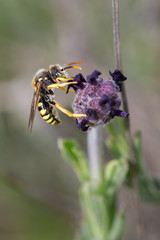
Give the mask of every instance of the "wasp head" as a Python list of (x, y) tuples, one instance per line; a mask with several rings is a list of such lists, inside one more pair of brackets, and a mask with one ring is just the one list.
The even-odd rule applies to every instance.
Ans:
[(67, 72), (65, 71), (63, 67), (58, 64), (54, 65), (50, 65), (49, 67), (49, 71), (51, 76), (53, 80), (56, 80), (56, 78), (68, 78), (69, 76)]

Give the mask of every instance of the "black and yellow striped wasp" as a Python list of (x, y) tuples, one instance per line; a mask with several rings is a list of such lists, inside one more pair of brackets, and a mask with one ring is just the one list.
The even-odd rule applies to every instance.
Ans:
[(32, 101), (31, 106), (28, 127), (30, 131), (31, 132), (35, 116), (36, 110), (38, 107), (38, 110), (43, 119), (48, 123), (52, 125), (57, 125), (61, 124), (61, 121), (56, 110), (56, 108), (58, 109), (70, 117), (74, 119), (78, 117), (84, 117), (87, 115), (83, 114), (74, 114), (69, 111), (56, 101), (55, 100), (55, 95), (54, 90), (55, 88), (59, 88), (63, 90), (67, 90), (64, 87), (77, 82), (68, 82), (74, 78), (70, 78), (66, 70), (67, 69), (74, 68), (81, 69), (81, 67), (77, 66), (73, 66), (71, 65), (83, 63), (81, 62), (75, 62), (67, 64), (65, 66), (61, 66), (58, 64), (49, 66), (49, 71), (44, 69), (42, 69), (38, 70), (34, 77), (32, 81), (32, 85), (34, 88), (34, 92)]

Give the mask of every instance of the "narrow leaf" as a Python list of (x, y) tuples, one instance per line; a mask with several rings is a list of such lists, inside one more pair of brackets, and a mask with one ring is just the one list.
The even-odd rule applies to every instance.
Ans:
[(106, 187), (106, 192), (108, 196), (111, 196), (116, 193), (116, 192), (120, 187), (123, 182), (124, 181), (128, 171), (128, 165), (127, 160), (123, 159), (119, 159), (121, 160), (113, 160), (108, 163), (105, 169), (105, 173)]
[(108, 239), (111, 240), (119, 240), (123, 239), (124, 230), (125, 224), (125, 217), (124, 213), (120, 213), (122, 214), (117, 215), (114, 222), (112, 227), (110, 231)]
[(85, 232), (85, 236), (86, 234), (90, 237), (86, 240), (91, 240), (95, 239), (103, 240), (103, 234), (104, 224), (106, 219), (105, 212), (105, 207), (103, 199), (103, 197), (96, 192), (98, 192), (95, 186), (96, 186), (96, 182), (91, 182), (93, 183), (87, 183), (84, 185), (83, 186), (80, 192), (81, 202), (84, 215), (84, 221), (85, 225), (84, 226), (86, 231)]
[(84, 183), (90, 179), (89, 168), (88, 169), (87, 159), (84, 153), (81, 149), (79, 145), (75, 140), (69, 139), (63, 140), (65, 139), (61, 139), (58, 141), (58, 145), (64, 159), (71, 163), (75, 170), (80, 181)]

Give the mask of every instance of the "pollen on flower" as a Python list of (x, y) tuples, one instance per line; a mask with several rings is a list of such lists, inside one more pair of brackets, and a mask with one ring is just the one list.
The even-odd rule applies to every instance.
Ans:
[(118, 95), (122, 88), (122, 81), (126, 80), (126, 78), (119, 70), (115, 70), (114, 73), (110, 73), (112, 79), (104, 80), (98, 76), (102, 74), (98, 70), (94, 70), (91, 74), (86, 77), (86, 81), (82, 74), (78, 74), (74, 77), (73, 81), (78, 83), (76, 84), (69, 84), (67, 91), (68, 93), (70, 86), (74, 89), (76, 93), (72, 106), (74, 113), (79, 114), (86, 114), (86, 117), (77, 118), (75, 123), (78, 128), (83, 131), (86, 131), (92, 127), (99, 125), (104, 125), (110, 122), (113, 117), (117, 116), (126, 118), (129, 114), (119, 109), (121, 105), (121, 100)]

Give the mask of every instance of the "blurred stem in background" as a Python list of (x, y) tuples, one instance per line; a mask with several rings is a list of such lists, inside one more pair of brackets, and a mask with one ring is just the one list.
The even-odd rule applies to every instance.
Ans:
[[(119, 16), (119, 0), (112, 0), (112, 4), (113, 24), (113, 32), (114, 44), (115, 58), (116, 66), (118, 70), (122, 71), (122, 61), (120, 43), (120, 35)], [(137, 239), (147, 239), (145, 238), (144, 238), (144, 234), (142, 230), (142, 225), (140, 215), (141, 209), (142, 211), (139, 196), (138, 187), (138, 183), (137, 174), (134, 173), (136, 172), (131, 171), (133, 184), (133, 193), (134, 205), (136, 209), (136, 217), (135, 215), (136, 221), (136, 225)], [(130, 161), (135, 164), (135, 160), (133, 146), (131, 132), (130, 121), (130, 117), (126, 118), (126, 131), (128, 136), (128, 140), (130, 151)], [(128, 103), (125, 85), (123, 83), (122, 90), (122, 97), (124, 109), (127, 112), (129, 112)]]
[(88, 154), (89, 166), (90, 166), (91, 178), (95, 180), (99, 180), (100, 176), (100, 170), (104, 155), (103, 152), (103, 143), (102, 128), (103, 127), (99, 126), (95, 128), (92, 128), (89, 132), (88, 130), (87, 137)]

